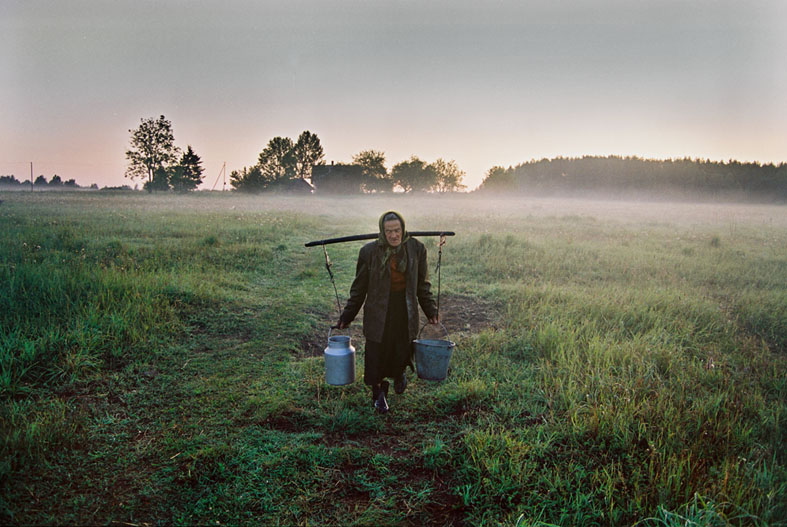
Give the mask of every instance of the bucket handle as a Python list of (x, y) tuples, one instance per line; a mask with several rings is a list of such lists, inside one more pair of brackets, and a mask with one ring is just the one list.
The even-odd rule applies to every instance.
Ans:
[[(330, 326), (328, 338), (330, 338), (333, 330), (336, 329), (341, 329), (337, 326), (339, 325), (333, 325), (331, 326)], [(349, 326), (345, 328), (343, 328), (347, 330), (348, 334), (348, 336), (351, 336)]]
[[(450, 341), (450, 336), (446, 328), (442, 322), (438, 322), (438, 323), (443, 329), (445, 333), (448, 340)], [(430, 323), (426, 322), (421, 328), (418, 333), (418, 337), (416, 338), (420, 338), (421, 333), (425, 327)]]

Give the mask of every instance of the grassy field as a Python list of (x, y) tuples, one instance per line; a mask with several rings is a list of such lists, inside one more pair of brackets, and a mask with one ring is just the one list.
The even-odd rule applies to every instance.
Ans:
[[(636, 203), (538, 199), (484, 202), (471, 197), (413, 197), (320, 198), (74, 193), (0, 194), (0, 521), (5, 524), (152, 525), (584, 525), (787, 525), (787, 206)], [(390, 396), (391, 413), (376, 416), (362, 380), (344, 388), (325, 385), (321, 352), (337, 310), (321, 250), (302, 247), (309, 240), (375, 231), (378, 214), (390, 208), (401, 211), (412, 230), (455, 229), (443, 255), (441, 313), (457, 346), (448, 380), (438, 383), (412, 379), (406, 394)], [(361, 241), (328, 247), (342, 300), (346, 299)], [(358, 321), (352, 326), (360, 373), (364, 360)], [(436, 240), (425, 239), (433, 265)]]

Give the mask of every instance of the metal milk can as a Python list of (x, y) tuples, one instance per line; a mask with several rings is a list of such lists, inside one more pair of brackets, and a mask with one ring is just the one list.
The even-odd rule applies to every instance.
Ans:
[(325, 367), (325, 379), (327, 384), (340, 386), (353, 383), (355, 379), (355, 349), (350, 343), (350, 336), (336, 335), (338, 336), (331, 336), (329, 331), (328, 346), (324, 349)]

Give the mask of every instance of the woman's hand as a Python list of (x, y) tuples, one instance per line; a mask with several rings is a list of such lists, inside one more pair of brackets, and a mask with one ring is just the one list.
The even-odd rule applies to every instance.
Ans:
[(439, 315), (435, 315), (435, 316), (429, 318), (428, 320), (430, 324), (435, 324), (439, 323)]
[(348, 323), (346, 324), (340, 319), (336, 325), (336, 328), (340, 329), (344, 329), (348, 327), (349, 327), (350, 324)]

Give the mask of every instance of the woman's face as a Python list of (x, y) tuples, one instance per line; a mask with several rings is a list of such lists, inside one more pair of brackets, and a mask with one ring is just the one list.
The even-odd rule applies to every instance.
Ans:
[(397, 247), (401, 244), (402, 238), (402, 233), (401, 222), (397, 219), (393, 220), (383, 222), (384, 233), (388, 244), (392, 247)]

